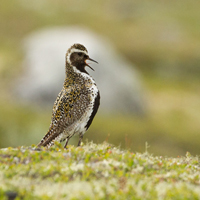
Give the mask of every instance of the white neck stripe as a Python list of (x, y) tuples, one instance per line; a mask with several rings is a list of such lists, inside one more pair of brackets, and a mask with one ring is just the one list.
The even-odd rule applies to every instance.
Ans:
[(75, 73), (76, 71), (77, 74), (81, 74), (84, 78), (88, 78), (92, 80), (93, 82), (93, 79), (89, 74), (82, 72), (79, 70), (74, 66), (72, 66), (72, 67)]

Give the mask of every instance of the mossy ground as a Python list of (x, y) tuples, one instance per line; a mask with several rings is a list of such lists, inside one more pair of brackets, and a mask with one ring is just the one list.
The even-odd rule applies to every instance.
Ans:
[(159, 157), (150, 155), (148, 152), (142, 153), (133, 153), (127, 150), (122, 150), (105, 142), (101, 144), (88, 143), (84, 144), (80, 147), (69, 146), (67, 150), (58, 145), (48, 150), (44, 148), (40, 151), (34, 150), (34, 147), (28, 147), (8, 148), (0, 150), (0, 200), (6, 200), (8, 196), (17, 195), (16, 199), (30, 200), (31, 199), (89, 199), (161, 199), (200, 199), (200, 171), (199, 158), (192, 156), (188, 153), (183, 157), (172, 158), (168, 157)]

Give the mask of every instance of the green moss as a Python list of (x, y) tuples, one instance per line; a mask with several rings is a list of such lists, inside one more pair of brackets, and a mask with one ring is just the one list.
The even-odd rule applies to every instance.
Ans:
[(0, 149), (0, 192), (1, 200), (6, 199), (5, 197), (10, 191), (17, 194), (17, 199), (74, 199), (141, 199), (156, 199), (160, 198), (167, 199), (187, 199), (190, 195), (190, 198), (200, 198), (199, 191), (198, 193), (200, 171), (198, 161), (198, 157), (193, 156), (188, 153), (186, 156), (177, 158), (158, 157), (150, 155), (147, 151), (144, 154), (121, 150), (107, 143), (100, 144), (88, 143), (83, 146), (77, 148), (69, 145), (68, 149), (53, 147), (49, 150), (44, 148), (40, 151), (37, 151), (32, 148), (24, 148), (26, 147)]

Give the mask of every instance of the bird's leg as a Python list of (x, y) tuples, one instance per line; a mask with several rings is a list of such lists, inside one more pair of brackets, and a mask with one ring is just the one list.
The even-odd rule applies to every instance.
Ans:
[(64, 148), (66, 148), (67, 150), (67, 145), (69, 140), (69, 136), (66, 140), (66, 144), (65, 142)]
[(79, 141), (77, 146), (80, 146), (83, 138), (83, 134), (80, 134), (79, 137)]

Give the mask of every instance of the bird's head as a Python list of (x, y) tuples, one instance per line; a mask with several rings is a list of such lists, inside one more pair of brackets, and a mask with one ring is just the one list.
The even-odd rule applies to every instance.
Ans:
[(93, 71), (94, 69), (85, 61), (89, 60), (98, 63), (98, 62), (94, 60), (89, 57), (87, 49), (82, 45), (80, 44), (73, 44), (68, 50), (66, 54), (66, 62), (67, 62), (78, 69), (80, 72), (84, 72), (87, 73), (85, 69), (86, 66), (90, 67)]

